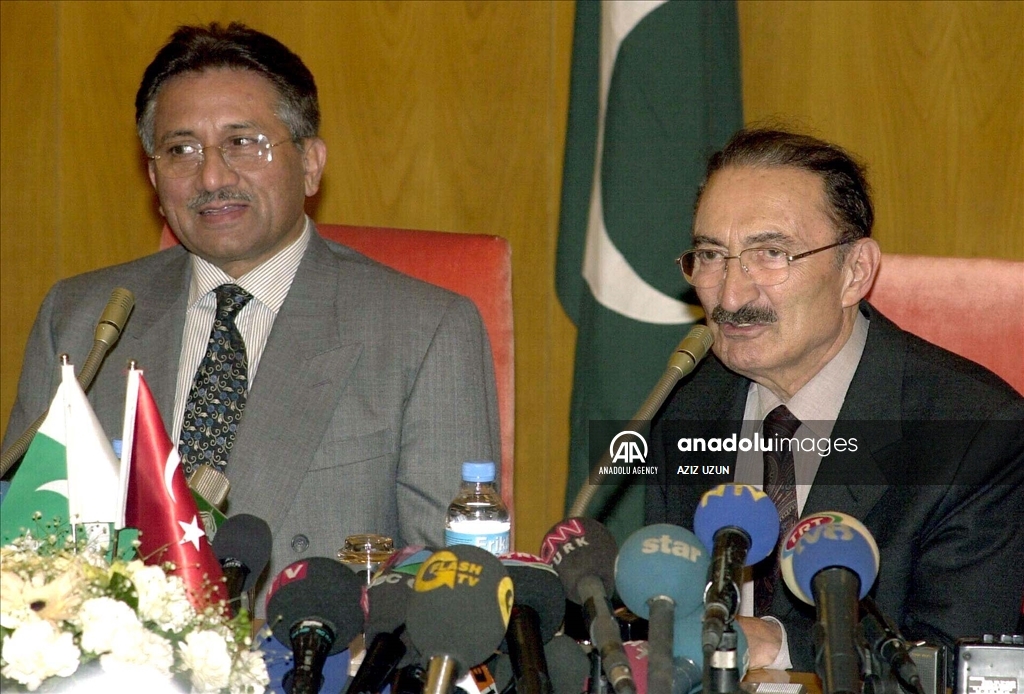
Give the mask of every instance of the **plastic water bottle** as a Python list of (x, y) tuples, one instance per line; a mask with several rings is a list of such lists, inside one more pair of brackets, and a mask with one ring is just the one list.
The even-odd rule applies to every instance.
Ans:
[(488, 461), (469, 461), (462, 464), (462, 483), (458, 494), (449, 506), (445, 526), (445, 546), (467, 544), (483, 548), (494, 554), (509, 552), (510, 530), (509, 514), (494, 484), (495, 476), (495, 463)]

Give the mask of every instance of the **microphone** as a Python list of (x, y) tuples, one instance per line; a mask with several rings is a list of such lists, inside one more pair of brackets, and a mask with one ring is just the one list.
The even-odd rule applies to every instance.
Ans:
[(413, 643), (428, 661), (427, 680), (423, 694), (447, 694), (457, 671), (463, 672), (484, 661), (496, 650), (506, 631), (514, 599), (513, 584), (500, 560), (486, 550), (471, 545), (456, 545), (437, 551), (422, 564), (416, 576), (406, 615), (406, 627)]
[(235, 606), (235, 613), (241, 604), (240, 600), (242, 593), (252, 589), (269, 562), (272, 543), (271, 531), (267, 523), (262, 519), (249, 514), (238, 514), (228, 518), (218, 528), (211, 545), (223, 571), (230, 605)]
[(294, 669), (285, 676), (283, 686), (287, 694), (316, 694), (320, 689), (324, 662), (328, 656), (343, 651), (362, 628), (363, 616), (360, 601), (363, 583), (351, 570), (337, 561), (323, 557), (314, 557), (291, 563), (274, 580), (267, 597), (267, 622), (277, 640), (292, 649), (295, 661)]
[[(548, 668), (553, 694), (581, 694), (585, 688), (585, 682), (590, 672), (590, 661), (580, 644), (566, 634), (559, 634), (552, 637), (543, 647), (544, 655)], [(498, 694), (515, 691), (515, 683), (512, 662), (507, 654), (501, 653), (486, 662), (493, 677)]]
[[(111, 296), (100, 317), (95, 330), (94, 341), (103, 344), (105, 348), (104, 353), (110, 349), (119, 338), (135, 304), (134, 295), (130, 290), (118, 287), (113, 290)], [(86, 366), (82, 366), (85, 372)]]
[[(702, 690), (703, 665), (704, 661), (703, 644), (702, 610), (698, 608), (690, 613), (676, 619), (674, 626), (673, 662), (674, 674), (672, 694), (696, 694)], [(736, 636), (735, 662), (730, 662), (732, 654), (726, 651), (717, 651), (712, 655), (710, 666), (712, 678), (734, 668), (740, 680), (744, 677), (749, 667), (750, 658), (747, 638), (739, 623), (735, 621), (731, 626)], [(713, 686), (711, 691), (735, 691), (734, 687)]]
[[(713, 343), (713, 334), (705, 325), (696, 325), (685, 336), (669, 359), (666, 369), (644, 402), (634, 415), (626, 428), (642, 434), (650, 426), (650, 421), (660, 408), (677, 383), (692, 371), (707, 354)], [(596, 493), (604, 476), (600, 472), (601, 468), (611, 466), (611, 451), (604, 454), (591, 470), (587, 482), (581, 487), (569, 511), (569, 517), (577, 517), (585, 515), (586, 509)]]
[(874, 638), (868, 638), (869, 643), (874, 650), (889, 666), (897, 681), (904, 691), (916, 694), (926, 694), (915, 662), (910, 655), (906, 642), (898, 628), (888, 616), (883, 613), (871, 596), (867, 596), (861, 599), (860, 604), (866, 614), (863, 624), (875, 623), (875, 628), (865, 627), (865, 637), (871, 631)]
[(636, 694), (636, 687), (617, 623), (612, 613), (608, 598), (615, 589), (614, 563), (617, 552), (617, 543), (609, 531), (600, 522), (587, 518), (570, 518), (560, 522), (548, 531), (543, 540), (540, 555), (542, 559), (552, 565), (558, 573), (569, 600), (584, 607), (591, 641), (601, 657), (602, 667), (616, 694)]
[[(119, 287), (114, 289), (99, 319), (95, 332), (93, 345), (77, 377), (83, 391), (87, 392), (105, 356), (119, 337), (134, 306), (135, 301), (133, 293), (127, 289)], [(42, 413), (13, 443), (0, 457), (0, 477), (6, 474), (16, 461), (24, 455), (36, 433), (48, 414), (48, 410)]]
[(367, 647), (365, 657), (347, 689), (348, 694), (375, 694), (383, 690), (398, 668), (417, 663), (420, 659), (418, 653), (409, 641), (405, 626), (405, 613), (413, 591), (414, 575), (396, 570), (391, 570), (375, 576), (366, 593), (368, 608), (364, 637)]
[(859, 599), (866, 596), (878, 573), (879, 553), (873, 538), (863, 525), (851, 517), (841, 513), (824, 513), (802, 519), (786, 538), (782, 556), (783, 578), (790, 590), (801, 600), (817, 607), (817, 619), (812, 634), (816, 652), (816, 669), (822, 680), (825, 694), (859, 694), (861, 690), (860, 654), (857, 647), (856, 628)]
[(565, 610), (565, 592), (557, 572), (537, 556), (525, 553), (509, 553), (498, 556), (513, 582), (515, 590), (513, 606), (502, 650), (509, 652), (516, 689), (520, 694), (552, 694), (553, 689), (543, 646), (553, 637), (563, 622)]
[(772, 552), (779, 539), (780, 521), (776, 507), (767, 494), (749, 485), (730, 484), (717, 486), (703, 495), (694, 516), (694, 532), (706, 546), (713, 547), (707, 586), (704, 596), (703, 648), (706, 654), (717, 649), (726, 625), (733, 621), (738, 612), (741, 593), (743, 567), (758, 563)]
[(705, 547), (693, 533), (679, 526), (667, 524), (655, 524), (640, 529), (631, 534), (622, 545), (615, 562), (615, 580), (620, 598), (634, 614), (649, 620), (647, 691), (653, 694), (671, 694), (673, 683), (673, 639), (676, 615), (686, 615), (701, 606), (703, 587), (711, 563)]

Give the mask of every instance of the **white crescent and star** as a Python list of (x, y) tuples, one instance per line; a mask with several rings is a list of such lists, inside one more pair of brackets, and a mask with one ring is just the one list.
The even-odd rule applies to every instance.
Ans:
[(172, 447), (169, 452), (165, 463), (163, 475), (165, 487), (166, 491), (172, 502), (176, 502), (173, 485), (174, 474), (180, 464), (180, 459), (176, 448)]
[(197, 515), (193, 515), (189, 524), (179, 520), (178, 523), (184, 533), (178, 544), (182, 545), (186, 543), (191, 543), (194, 547), (196, 551), (199, 551), (199, 540), (206, 535), (198, 521)]
[(641, 277), (615, 245), (608, 233), (603, 216), (601, 183), (600, 179), (607, 98), (612, 71), (622, 39), (648, 14), (666, 1), (664, 0), (648, 0), (626, 3), (607, 3), (602, 6), (600, 85), (600, 109), (598, 121), (597, 148), (582, 273), (595, 299), (606, 308), (634, 320), (653, 324), (668, 325), (693, 323), (705, 317), (701, 306), (690, 305), (669, 296), (652, 286)]
[(37, 492), (42, 491), (52, 492), (60, 495), (67, 499), (69, 496), (68, 479), (59, 479), (57, 480), (52, 480), (40, 486), (36, 490)]

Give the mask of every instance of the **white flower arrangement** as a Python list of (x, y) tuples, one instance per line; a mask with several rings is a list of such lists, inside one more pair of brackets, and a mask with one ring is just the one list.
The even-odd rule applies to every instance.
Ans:
[[(102, 691), (190, 691), (198, 693), (261, 694), (270, 680), (262, 653), (252, 645), (250, 620), (245, 612), (229, 620), (217, 606), (198, 612), (189, 601), (184, 583), (157, 566), (146, 566), (140, 560), (108, 562), (104, 555), (88, 547), (59, 546), (55, 535), (42, 542), (24, 537), (0, 549), (0, 675), (5, 688), (14, 682), (30, 692), (65, 678), (75, 682), (87, 670), (103, 682)], [(81, 667), (98, 660), (99, 666)], [(116, 683), (127, 683), (128, 689), (119, 688)]]

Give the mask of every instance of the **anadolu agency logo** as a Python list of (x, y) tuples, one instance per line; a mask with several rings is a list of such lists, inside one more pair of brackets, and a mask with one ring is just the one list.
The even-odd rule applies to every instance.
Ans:
[(657, 466), (646, 465), (649, 453), (648, 443), (642, 434), (631, 429), (619, 430), (611, 439), (608, 445), (608, 465), (602, 465), (597, 472), (602, 476), (657, 476)]
[(648, 445), (643, 436), (633, 430), (623, 430), (614, 436), (608, 446), (612, 464), (619, 463), (628, 465), (645, 463), (648, 455)]

